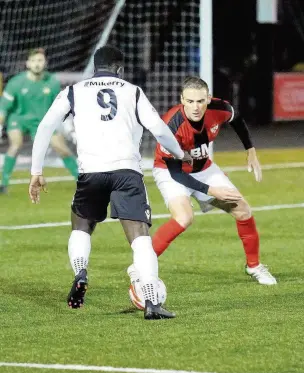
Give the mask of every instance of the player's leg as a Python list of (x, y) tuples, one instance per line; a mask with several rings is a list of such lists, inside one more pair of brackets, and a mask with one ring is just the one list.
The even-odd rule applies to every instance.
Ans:
[(142, 175), (128, 170), (113, 173), (113, 190), (111, 194), (111, 217), (120, 219), (122, 225), (127, 239), (133, 251), (133, 262), (135, 267), (138, 272), (142, 290), (145, 301), (145, 319), (152, 319), (170, 318), (175, 317), (175, 315), (163, 309), (158, 302), (157, 290), (158, 286), (158, 260), (152, 246), (152, 241), (148, 231), (151, 224), (151, 210), (148, 201), (144, 184), (142, 180)]
[(67, 144), (64, 137), (61, 133), (56, 132), (52, 137), (51, 141), (51, 145), (54, 150), (59, 154), (62, 159), (65, 166), (75, 178), (76, 179), (77, 179), (78, 173), (78, 168), (76, 159), (72, 152), (67, 145)]
[(158, 300), (157, 290), (158, 284), (158, 260), (152, 246), (152, 241), (148, 230), (149, 228), (147, 223), (139, 221), (120, 219), (122, 225), (129, 243), (133, 251), (133, 264), (138, 273), (142, 291), (145, 301), (145, 319), (152, 319), (173, 318), (175, 315), (161, 307)]
[(76, 191), (73, 199), (71, 216), (72, 226), (72, 231), (69, 239), (68, 248), (69, 259), (75, 276), (67, 301), (69, 306), (73, 308), (78, 308), (82, 306), (86, 290), (88, 285), (87, 270), (91, 248), (91, 236), (97, 223), (103, 221), (106, 217), (107, 213), (107, 209), (110, 199), (108, 191), (103, 189), (104, 184), (106, 187), (106, 181), (100, 172), (95, 174), (80, 174), (78, 178)]
[(181, 234), (192, 224), (193, 220), (193, 212), (191, 203), (190, 198), (186, 195), (170, 198), (167, 204), (169, 210), (171, 215), (170, 219), (159, 227), (153, 236), (153, 246), (155, 251), (158, 256), (162, 255), (172, 242)]
[(171, 219), (159, 227), (153, 236), (153, 247), (157, 255), (160, 256), (168, 247), (173, 240), (187, 229), (193, 223), (193, 212), (190, 197), (191, 193), (189, 189), (178, 183), (172, 179), (167, 169), (153, 169), (153, 175), (158, 188), (163, 196), (165, 203), (171, 214)]
[[(259, 237), (254, 222), (249, 205), (244, 199), (242, 199), (236, 203), (231, 204), (220, 201), (198, 192), (194, 192), (194, 196), (198, 201), (203, 212), (209, 211), (212, 206), (223, 210), (230, 214), (235, 218), (239, 236), (242, 241), (248, 267), (249, 266), (257, 266), (259, 263)], [(201, 172), (194, 176), (196, 178), (200, 181), (212, 186), (224, 186), (236, 189), (236, 188), (229, 179), (216, 164), (212, 164), (209, 168)]]
[[(124, 219), (120, 219), (123, 228), (127, 239), (133, 251), (133, 264), (137, 271), (140, 279), (142, 283), (153, 284), (150, 286), (157, 286), (158, 276), (158, 264), (157, 257), (154, 251), (152, 246), (152, 242), (151, 238), (149, 234), (149, 228), (147, 223), (139, 221), (133, 221)], [(152, 295), (155, 296), (154, 303), (157, 304), (157, 294), (152, 292)]]
[(23, 141), (23, 135), (22, 130), (20, 124), (13, 120), (9, 122), (7, 130), (8, 136), (9, 146), (5, 155), (3, 168), (2, 171), (2, 181), (0, 191), (0, 193), (6, 193), (10, 178), (16, 163), (17, 156), (22, 147)]
[[(258, 272), (261, 276), (257, 280), (262, 284), (273, 284), (275, 280), (266, 268), (266, 267), (259, 263), (259, 234), (257, 230), (254, 218), (252, 214), (250, 206), (244, 198), (236, 203), (227, 203), (213, 199), (199, 192), (195, 192), (194, 196), (198, 201), (203, 212), (209, 211), (211, 207), (219, 208), (233, 216), (236, 222), (237, 230), (238, 234), (243, 246), (246, 259), (246, 272), (254, 271), (255, 275)], [(220, 168), (215, 163), (206, 170), (198, 174), (196, 177), (201, 181), (212, 186), (223, 186), (237, 189)]]
[(261, 284), (266, 285), (273, 285), (277, 283), (275, 278), (271, 274), (265, 265), (261, 264), (259, 259), (260, 251), (260, 242), (259, 235), (254, 218), (252, 214), (251, 209), (248, 203), (244, 198), (236, 203), (232, 204), (225, 204), (221, 201), (213, 201), (212, 205), (223, 210), (230, 214), (235, 219), (239, 238), (242, 242), (246, 258), (246, 273)]
[(72, 230), (68, 244), (68, 252), (70, 261), (75, 277), (69, 294), (67, 300), (69, 307), (74, 308), (78, 308), (82, 306), (84, 302), (84, 298), (88, 285), (87, 267), (89, 262), (89, 258), (91, 250), (91, 235), (96, 227), (96, 222), (85, 219), (77, 215), (72, 210), (71, 214)]
[(69, 239), (68, 248), (68, 252), (71, 265), (75, 275), (77, 275), (80, 271), (84, 269), (86, 270), (89, 262), (89, 258), (91, 249), (91, 235), (95, 228), (96, 222), (84, 219), (77, 215), (72, 211), (71, 212), (72, 231)]
[(221, 201), (215, 200), (211, 203), (214, 207), (218, 208), (230, 214), (235, 219), (237, 228), (238, 235), (242, 242), (246, 258), (246, 263), (248, 267), (255, 267), (260, 264), (259, 259), (259, 235), (256, 226), (254, 218), (252, 215), (251, 210), (249, 205), (245, 199), (242, 199), (236, 203), (231, 204), (225, 203)]

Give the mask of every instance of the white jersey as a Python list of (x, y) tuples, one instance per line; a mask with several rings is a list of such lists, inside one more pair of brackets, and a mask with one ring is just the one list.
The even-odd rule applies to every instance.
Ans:
[(144, 127), (149, 130), (164, 147), (172, 154), (181, 160), (184, 154), (170, 130), (164, 123), (143, 92), (140, 88), (119, 78), (115, 74), (106, 73), (68, 87), (60, 93), (38, 127), (33, 147), (32, 164), (32, 175), (42, 174), (43, 160), (53, 132), (62, 122), (67, 114), (71, 112), (73, 116), (77, 146), (79, 173), (105, 172), (121, 169), (132, 169), (141, 173), (140, 164), (141, 157), (139, 151), (140, 144)]

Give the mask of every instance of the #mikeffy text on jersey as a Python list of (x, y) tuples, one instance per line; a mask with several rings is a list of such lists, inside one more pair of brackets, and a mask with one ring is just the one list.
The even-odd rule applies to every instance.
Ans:
[(62, 91), (57, 97), (52, 106), (40, 124), (34, 143), (32, 161), (32, 175), (41, 174), (43, 161), (51, 135), (56, 128), (64, 119), (68, 113), (72, 113), (76, 136), (79, 167), (79, 173), (107, 172), (122, 169), (131, 169), (141, 173), (139, 148), (144, 127), (149, 130), (164, 147), (177, 158), (182, 159), (184, 154), (174, 136), (162, 120), (141, 89), (111, 73), (103, 73), (69, 87)]

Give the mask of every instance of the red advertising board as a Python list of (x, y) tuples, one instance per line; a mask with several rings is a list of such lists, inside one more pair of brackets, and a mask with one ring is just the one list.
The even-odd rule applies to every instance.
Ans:
[(273, 101), (273, 121), (281, 121), (304, 120), (304, 73), (275, 73), (274, 78)]

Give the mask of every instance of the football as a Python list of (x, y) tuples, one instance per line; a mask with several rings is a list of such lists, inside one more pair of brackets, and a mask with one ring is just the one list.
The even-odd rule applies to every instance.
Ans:
[[(144, 310), (145, 307), (145, 303), (140, 284), (139, 280), (131, 284), (129, 288), (129, 297), (131, 302), (136, 308), (140, 310)], [(166, 287), (164, 283), (160, 278), (158, 281), (158, 301), (162, 306), (165, 302), (167, 297), (167, 292)]]

